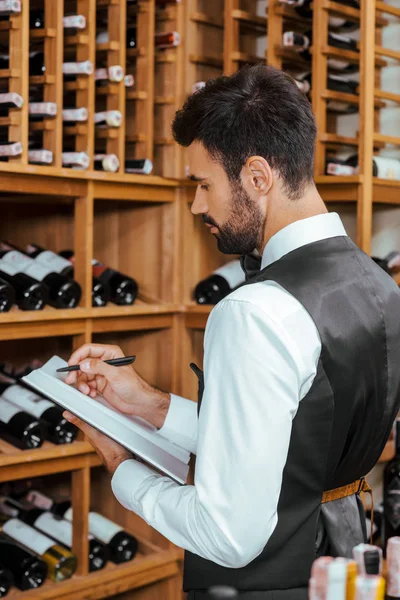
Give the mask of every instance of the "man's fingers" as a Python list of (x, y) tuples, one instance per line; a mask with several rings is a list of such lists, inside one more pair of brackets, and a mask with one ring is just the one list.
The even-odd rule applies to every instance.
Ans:
[(119, 377), (118, 372), (118, 368), (113, 366), (109, 365), (102, 360), (91, 358), (90, 359), (86, 359), (80, 364), (80, 368), (83, 373), (87, 374), (89, 378), (94, 375), (100, 375), (110, 382), (114, 381)]

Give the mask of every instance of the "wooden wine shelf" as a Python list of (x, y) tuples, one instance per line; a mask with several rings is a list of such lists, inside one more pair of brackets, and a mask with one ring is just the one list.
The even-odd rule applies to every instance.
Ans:
[(97, 600), (103, 598), (111, 598), (121, 593), (143, 587), (155, 582), (161, 582), (169, 579), (179, 574), (179, 565), (180, 551), (171, 549), (164, 550), (146, 540), (142, 539), (135, 533), (135, 537), (139, 540), (139, 546), (138, 553), (132, 561), (118, 565), (109, 562), (104, 569), (85, 576), (75, 576), (70, 579), (60, 583), (48, 581), (41, 587), (33, 591), (21, 592), (15, 589), (8, 595), (9, 599), (44, 600), (58, 599), (69, 600)]

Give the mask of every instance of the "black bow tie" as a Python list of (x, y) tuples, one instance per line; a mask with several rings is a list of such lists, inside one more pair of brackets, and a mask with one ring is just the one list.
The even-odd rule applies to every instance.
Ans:
[(260, 272), (261, 266), (261, 257), (257, 257), (251, 254), (247, 255), (240, 256), (240, 263), (243, 270), (246, 276), (246, 281), (247, 281)]

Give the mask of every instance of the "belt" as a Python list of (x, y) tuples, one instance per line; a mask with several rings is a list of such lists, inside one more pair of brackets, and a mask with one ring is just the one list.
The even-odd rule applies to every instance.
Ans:
[(364, 477), (363, 477), (350, 484), (346, 485), (330, 490), (323, 492), (321, 503), (323, 504), (329, 502), (347, 497), (355, 494), (359, 494), (362, 492), (370, 494), (371, 500), (371, 527), (370, 542), (372, 545), (373, 519), (373, 514), (374, 506), (372, 490)]

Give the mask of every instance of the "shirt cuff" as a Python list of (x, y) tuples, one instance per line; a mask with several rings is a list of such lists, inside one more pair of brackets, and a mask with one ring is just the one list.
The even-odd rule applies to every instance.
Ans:
[(140, 502), (135, 499), (137, 492), (147, 478), (151, 477), (155, 479), (162, 476), (156, 473), (146, 465), (134, 459), (130, 459), (122, 462), (115, 471), (111, 481), (112, 491), (119, 502), (126, 508), (136, 513), (144, 519), (143, 510)]
[(195, 454), (196, 454), (198, 421), (197, 410), (197, 403), (177, 395), (171, 394), (171, 400), (167, 415), (164, 424), (158, 431), (161, 436), (181, 447)]

